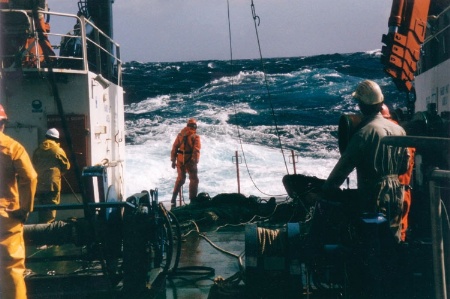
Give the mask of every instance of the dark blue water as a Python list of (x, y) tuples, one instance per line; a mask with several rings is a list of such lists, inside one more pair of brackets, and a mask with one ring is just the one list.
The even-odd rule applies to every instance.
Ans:
[(170, 193), (176, 175), (170, 167), (170, 150), (173, 139), (189, 117), (196, 117), (199, 123), (198, 133), (202, 136), (203, 149), (200, 165), (200, 189), (211, 194), (236, 191), (236, 170), (231, 157), (238, 151), (241, 161), (241, 182), (245, 187), (244, 193), (262, 196), (258, 190), (267, 189), (263, 193), (271, 195), (285, 193), (281, 180), (284, 174), (293, 172), (292, 162), (288, 155), (293, 151), (299, 158), (297, 173), (326, 177), (339, 156), (337, 144), (337, 125), (340, 116), (345, 113), (357, 113), (357, 106), (351, 95), (357, 84), (364, 79), (374, 80), (381, 86), (387, 103), (393, 108), (403, 107), (406, 100), (403, 93), (398, 92), (391, 79), (384, 73), (379, 51), (363, 53), (340, 54), (299, 57), (228, 61), (207, 61), (164, 63), (147, 63), (131, 62), (124, 65), (124, 83), (126, 108), (127, 144), (127, 172), (131, 177), (143, 173), (150, 178), (136, 183), (140, 185), (152, 184), (164, 193)]

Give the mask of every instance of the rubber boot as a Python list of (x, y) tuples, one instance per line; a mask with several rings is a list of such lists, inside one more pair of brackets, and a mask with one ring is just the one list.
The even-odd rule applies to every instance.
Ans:
[(178, 194), (178, 192), (174, 192), (172, 196), (171, 203), (171, 208), (177, 207), (176, 206), (176, 201)]

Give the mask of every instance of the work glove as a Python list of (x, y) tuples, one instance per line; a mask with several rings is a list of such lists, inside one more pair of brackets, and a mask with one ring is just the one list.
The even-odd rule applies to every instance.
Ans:
[(174, 161), (172, 161), (172, 164), (171, 166), (174, 170), (176, 167), (176, 162)]
[(28, 217), (29, 213), (28, 211), (22, 209), (12, 210), (6, 209), (6, 213), (7, 211), (11, 218), (12, 217), (19, 220), (23, 223), (25, 223)]

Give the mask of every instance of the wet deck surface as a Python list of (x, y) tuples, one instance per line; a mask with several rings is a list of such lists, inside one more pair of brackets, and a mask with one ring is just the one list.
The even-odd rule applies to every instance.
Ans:
[[(194, 298), (192, 299), (208, 298), (211, 288), (214, 284), (214, 278), (219, 277), (226, 279), (240, 271), (238, 256), (242, 254), (245, 248), (245, 242), (244, 227), (232, 229), (223, 229), (219, 231), (209, 232), (203, 233), (205, 238), (201, 237), (195, 232), (186, 236), (182, 242), (182, 247), (179, 266), (173, 275), (168, 275), (165, 296), (161, 293), (160, 298), (174, 299), (177, 298), (181, 299)], [(185, 268), (194, 266), (194, 269), (190, 268)], [(198, 274), (195, 273), (203, 273), (206, 275)]]
[[(214, 284), (214, 279), (220, 276), (225, 279), (230, 277), (240, 271), (238, 256), (242, 254), (245, 248), (245, 239), (244, 226), (202, 233), (203, 237), (195, 231), (191, 232), (186, 236), (182, 237), (180, 258), (178, 266), (171, 274), (167, 275), (166, 279), (160, 276), (155, 283), (151, 294), (145, 294), (142, 298), (174, 299), (179, 298), (199, 299), (209, 297), (211, 288)], [(93, 262), (89, 264), (80, 261), (75, 257), (82, 254), (83, 248), (69, 245), (51, 246), (47, 248), (40, 248), (33, 246), (27, 246), (27, 267), (32, 273), (27, 280), (29, 299), (68, 298), (129, 298), (116, 290), (108, 289), (108, 279), (102, 274), (100, 262)], [(55, 256), (64, 259), (72, 256), (74, 260), (58, 260)], [(58, 278), (58, 274), (69, 274), (70, 277)], [(85, 272), (88, 276), (80, 276), (81, 272)]]
[[(32, 259), (27, 261), (27, 268), (31, 268), (33, 279), (28, 279), (27, 283), (28, 287), (29, 299), (78, 298), (116, 298), (120, 299), (127, 298), (187, 299), (214, 298), (247, 298), (243, 293), (243, 282), (239, 279), (233, 279), (233, 287), (221, 288), (221, 292), (225, 291), (229, 294), (225, 296), (217, 294), (217, 287), (213, 280), (236, 278), (245, 263), (245, 226), (228, 226), (215, 230), (209, 229), (205, 232), (199, 233), (195, 224), (190, 232), (185, 226), (181, 231), (183, 235), (181, 239), (181, 252), (178, 266), (166, 276), (160, 275), (154, 281), (149, 293), (130, 296), (124, 294), (121, 290), (121, 282), (111, 290), (108, 278), (103, 274), (100, 262), (96, 261), (90, 263), (76, 258), (76, 255), (86, 257), (86, 249), (73, 245), (51, 246), (42, 249), (35, 246), (27, 246), (27, 256)], [(69, 274), (67, 278), (58, 279), (58, 274)], [(64, 261), (64, 256), (74, 256), (73, 260)], [(61, 260), (52, 261), (55, 257), (62, 256)]]
[[(142, 294), (131, 296), (122, 292), (121, 283), (115, 284), (112, 288), (109, 278), (104, 275), (99, 261), (95, 260), (90, 262), (86, 261), (86, 248), (78, 247), (74, 245), (51, 246), (47, 248), (37, 248), (37, 246), (27, 246), (27, 268), (32, 269), (32, 279), (27, 280), (29, 299), (80, 299), (84, 298), (107, 299), (141, 299), (145, 298), (168, 299), (198, 299), (202, 298), (215, 299), (231, 298), (235, 299), (246, 298), (303, 298), (320, 299), (343, 298), (339, 285), (333, 286), (334, 281), (340, 281), (331, 278), (330, 283), (325, 280), (329, 274), (334, 274), (344, 269), (337, 268), (333, 272), (333, 267), (329, 268), (331, 272), (325, 271), (331, 263), (326, 263), (321, 267), (316, 265), (317, 269), (324, 270), (318, 281), (323, 283), (330, 289), (319, 290), (311, 282), (311, 273), (302, 268), (302, 275), (300, 279), (295, 278), (295, 283), (285, 277), (273, 276), (280, 271), (261, 271), (257, 273), (249, 267), (246, 274), (247, 289), (252, 286), (257, 288), (256, 292), (262, 292), (265, 296), (254, 296), (255, 290), (245, 292), (242, 280), (239, 286), (235, 285), (221, 289), (217, 293), (217, 285), (214, 281), (220, 278), (229, 279), (240, 273), (240, 265), (245, 263), (245, 226), (229, 226), (216, 230), (210, 230), (200, 233), (193, 226), (192, 231), (182, 228), (181, 251), (178, 267), (166, 275), (155, 275), (155, 280), (151, 280), (153, 284), (149, 291)], [(415, 272), (414, 277), (405, 277), (407, 289), (402, 290), (402, 296), (395, 296), (400, 299), (431, 299), (429, 292), (433, 286), (429, 282), (430, 272)], [(431, 264), (431, 260), (420, 251), (414, 251), (421, 263)], [(283, 290), (288, 290), (290, 286), (300, 287), (288, 293), (295, 295), (288, 297)], [(265, 267), (270, 265), (264, 263), (259, 264)], [(65, 276), (58, 277), (59, 274), (70, 274)], [(316, 277), (322, 272), (316, 272)], [(267, 291), (273, 292), (268, 296)]]

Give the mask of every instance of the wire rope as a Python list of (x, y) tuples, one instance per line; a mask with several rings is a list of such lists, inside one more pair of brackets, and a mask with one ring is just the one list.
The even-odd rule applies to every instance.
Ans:
[[(254, 180), (249, 168), (245, 154), (243, 146), (242, 138), (240, 130), (238, 125), (236, 123), (236, 126), (240, 148), (242, 153), (244, 163), (249, 177), (252, 183), (257, 190), (262, 194), (269, 196), (278, 196), (276, 197), (287, 195), (285, 194), (279, 194), (275, 195), (273, 194), (269, 194), (263, 191), (259, 188)], [(233, 67), (233, 54), (232, 41), (231, 28), (230, 13), (230, 9), (229, 0), (227, 0), (227, 7), (228, 27), (229, 39), (230, 61), (230, 72), (232, 75), (234, 70)], [(285, 166), (288, 174), (289, 174), (285, 158), (281, 144), (281, 140), (279, 136), (278, 126), (276, 125), (276, 130), (281, 149), (283, 156)], [(234, 81), (232, 76), (231, 78), (231, 85), (232, 95), (235, 95)], [(267, 89), (269, 94), (269, 100), (270, 98), (270, 93), (268, 89), (268, 85), (267, 81), (264, 68), (263, 71)], [(233, 107), (236, 117), (237, 113), (237, 109), (234, 100), (233, 102)], [(274, 111), (273, 106), (270, 100), (271, 106), (272, 115), (274, 115)], [(261, 57), (261, 50), (259, 46), (259, 51)], [(252, 6), (254, 6), (253, 1), (252, 2)], [(258, 39), (258, 46), (259, 44), (259, 37)], [(276, 124), (276, 119), (274, 123)], [(238, 163), (238, 161), (235, 162)]]
[[(261, 66), (263, 70), (264, 80), (265, 85), (267, 92), (268, 98), (270, 105), (271, 112), (272, 114), (278, 140), (280, 148), (283, 158), (286, 169), (286, 173), (289, 174), (289, 171), (287, 165), (286, 159), (284, 153), (281, 139), (279, 131), (278, 124), (273, 105), (272, 99), (268, 82), (266, 74), (266, 71), (262, 55), (261, 45), (260, 42), (259, 35), (257, 27), (259, 26), (260, 20), (259, 16), (256, 15), (255, 7), (253, 1), (253, 0), (251, 2), (251, 7), (252, 15), (254, 22), (255, 31), (256, 35), (260, 58)], [(258, 21), (258, 26), (257, 23), (257, 19)]]

